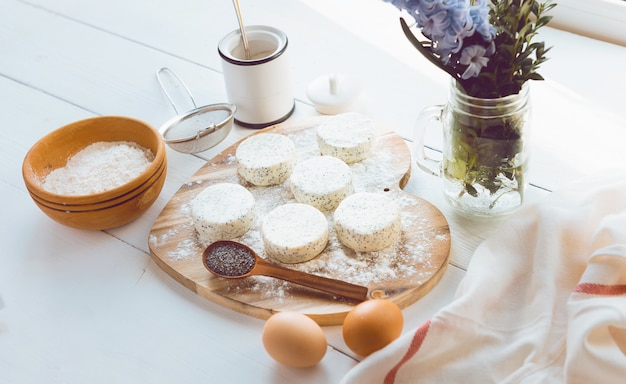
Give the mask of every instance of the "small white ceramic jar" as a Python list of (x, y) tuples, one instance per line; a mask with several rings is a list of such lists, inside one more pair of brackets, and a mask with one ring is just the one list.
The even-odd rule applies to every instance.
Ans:
[(295, 106), (293, 92), (293, 86), (287, 54), (288, 39), (285, 33), (275, 28), (267, 26), (250, 26), (246, 28), (249, 51), (247, 58), (239, 29), (233, 31), (227, 35), (219, 42), (218, 51), (221, 57), (227, 95), (229, 102), (236, 105), (235, 122), (245, 127), (256, 128), (262, 128), (285, 121), (293, 112)]

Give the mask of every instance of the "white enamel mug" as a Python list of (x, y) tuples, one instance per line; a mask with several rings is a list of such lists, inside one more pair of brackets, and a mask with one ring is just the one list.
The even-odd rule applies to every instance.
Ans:
[(262, 128), (285, 121), (292, 114), (295, 107), (293, 92), (293, 87), (287, 55), (287, 37), (285, 33), (275, 28), (267, 26), (250, 26), (246, 28), (249, 51), (247, 58), (239, 29), (233, 31), (227, 35), (219, 42), (218, 51), (221, 57), (227, 95), (229, 102), (236, 105), (235, 122), (245, 127), (254, 128)]

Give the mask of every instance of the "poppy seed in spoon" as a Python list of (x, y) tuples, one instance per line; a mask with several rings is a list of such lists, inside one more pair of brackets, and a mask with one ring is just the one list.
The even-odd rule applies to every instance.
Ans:
[(244, 247), (241, 247), (234, 244), (217, 244), (209, 249), (206, 255), (206, 264), (207, 268), (218, 275), (232, 277), (245, 275), (252, 270), (256, 263), (254, 255)]

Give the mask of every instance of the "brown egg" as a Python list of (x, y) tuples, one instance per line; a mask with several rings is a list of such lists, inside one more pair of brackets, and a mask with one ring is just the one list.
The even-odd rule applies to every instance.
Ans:
[(274, 314), (267, 320), (263, 329), (263, 333), (262, 338), (264, 346), (269, 355), (279, 363), (294, 367), (308, 367), (316, 365), (325, 355), (327, 348), (327, 342), (325, 334), (321, 328), (314, 320), (303, 314), (295, 312), (285, 311)]
[(361, 303), (356, 306), (349, 312), (344, 320), (342, 330), (345, 343), (355, 353), (362, 356), (366, 356), (384, 347), (400, 336), (404, 324), (403, 314), (400, 308), (394, 303), (390, 301), (382, 299), (373, 299)]

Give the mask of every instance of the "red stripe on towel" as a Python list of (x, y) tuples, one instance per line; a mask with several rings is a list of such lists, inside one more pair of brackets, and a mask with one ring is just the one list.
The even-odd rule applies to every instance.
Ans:
[(403, 357), (387, 374), (384, 380), (384, 384), (390, 384), (394, 383), (398, 370), (419, 350), (431, 324), (431, 320), (428, 320), (417, 329), (414, 335), (410, 345), (406, 353)]
[(573, 292), (597, 295), (621, 295), (626, 294), (626, 285), (609, 285), (590, 283), (580, 283)]

